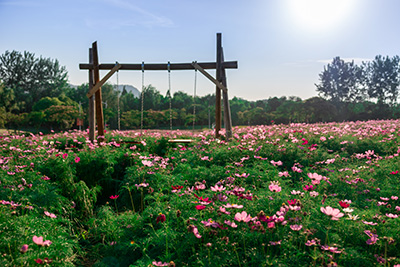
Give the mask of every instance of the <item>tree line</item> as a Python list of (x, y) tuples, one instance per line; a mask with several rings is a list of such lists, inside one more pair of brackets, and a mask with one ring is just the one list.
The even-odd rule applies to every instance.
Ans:
[[(308, 122), (306, 123), (352, 120), (385, 119), (398, 118), (400, 111), (397, 101), (399, 93), (400, 60), (398, 56), (392, 57), (377, 56), (372, 62), (363, 62), (360, 67), (352, 62), (346, 62), (338, 57), (325, 67), (319, 76), (319, 84), (315, 85), (318, 96), (303, 100), (298, 97), (273, 97), (264, 100), (250, 101), (236, 97), (229, 101), (233, 125), (256, 125), (276, 123)], [(77, 127), (77, 119), (83, 121), (83, 130), (88, 124), (88, 110), (89, 102), (86, 96), (89, 87), (87, 83), (72, 88), (68, 83), (68, 74), (65, 68), (56, 60), (40, 57), (28, 52), (6, 51), (0, 58), (0, 127), (15, 128), (31, 127), (36, 130), (66, 130)], [(103, 109), (106, 128), (117, 129), (119, 124), (122, 129), (131, 129), (140, 128), (142, 95), (144, 108), (143, 121), (144, 128), (162, 128), (169, 129), (171, 120), (174, 128), (189, 128), (193, 126), (204, 128), (213, 126), (215, 114), (215, 94), (193, 97), (182, 91), (168, 92), (163, 96), (153, 85), (147, 85), (143, 90), (143, 94), (138, 98), (124, 88), (120, 90), (110, 83), (106, 83), (102, 88)]]

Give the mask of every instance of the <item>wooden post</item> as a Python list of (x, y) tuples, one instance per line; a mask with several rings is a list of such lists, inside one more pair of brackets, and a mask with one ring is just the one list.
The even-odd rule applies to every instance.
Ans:
[[(226, 139), (229, 140), (232, 136), (232, 125), (230, 107), (228, 95), (228, 91), (227, 90), (223, 90), (223, 95), (224, 115), (224, 121), (226, 133)], [(222, 85), (226, 88), (227, 87), (226, 74), (225, 69), (222, 64), (221, 71), (221, 81)], [(222, 50), (221, 54), (222, 58), (222, 62), (224, 62), (224, 58), (223, 49), (220, 50)]]
[[(89, 139), (92, 143), (94, 141), (95, 137), (95, 97), (93, 96), (92, 95), (89, 99)], [(93, 85), (93, 70), (91, 69), (89, 69), (89, 91), (92, 89)], [(93, 64), (93, 59), (92, 48), (89, 48), (89, 63), (92, 64)]]
[[(220, 88), (216, 85), (216, 100), (215, 121), (215, 137), (217, 138), (221, 137), (219, 132), (221, 129), (221, 92)], [(221, 37), (221, 33), (217, 33), (217, 41), (216, 62), (216, 77), (217, 81), (221, 82), (221, 66), (222, 60), (221, 62), (222, 56), (221, 58), (222, 48)]]
[[(104, 135), (104, 121), (102, 105), (102, 101), (101, 88), (100, 88), (95, 92), (96, 115), (99, 142), (103, 141)], [(99, 68), (99, 64), (97, 46), (97, 42), (92, 43), (93, 64), (94, 68), (93, 69), (94, 82), (94, 86), (98, 83), (100, 79)], [(100, 139), (99, 137), (100, 135), (101, 137)]]

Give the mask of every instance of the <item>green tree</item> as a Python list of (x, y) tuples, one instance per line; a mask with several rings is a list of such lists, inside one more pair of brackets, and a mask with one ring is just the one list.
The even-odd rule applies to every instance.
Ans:
[(32, 110), (33, 104), (42, 98), (47, 96), (52, 97), (58, 96), (62, 91), (68, 87), (67, 80), (67, 72), (65, 68), (59, 64), (58, 60), (54, 60), (42, 57), (36, 58), (34, 54), (26, 51), (23, 53), (16, 51), (7, 51), (0, 56), (0, 78), (7, 88), (14, 89), (15, 101), (20, 107), (20, 112), (29, 112)]
[(306, 119), (308, 123), (322, 122), (326, 122), (334, 120), (337, 110), (336, 112), (336, 107), (328, 101), (322, 98), (318, 97), (314, 97), (307, 99), (304, 103), (304, 107), (306, 115)]
[(319, 76), (320, 78), (320, 83), (316, 85), (318, 94), (336, 103), (344, 101), (358, 101), (363, 99), (362, 83), (363, 69), (358, 66), (352, 62), (346, 62), (339, 57), (335, 57), (332, 62), (333, 63), (327, 65)]
[(15, 102), (15, 94), (13, 89), (7, 87), (2, 83), (0, 81), (0, 106), (4, 108), (4, 112), (11, 112), (15, 110), (18, 110), (18, 107)]
[(372, 62), (368, 62), (365, 66), (366, 70), (366, 77), (367, 89), (369, 97), (376, 99), (378, 103), (385, 103), (387, 102), (393, 105), (396, 103), (399, 92), (400, 78), (399, 79), (400, 61), (400, 56), (395, 56), (391, 58), (389, 56), (383, 57), (378, 54)]

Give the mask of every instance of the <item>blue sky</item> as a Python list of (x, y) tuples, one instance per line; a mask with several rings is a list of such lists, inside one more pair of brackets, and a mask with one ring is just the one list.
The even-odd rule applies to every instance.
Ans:
[[(7, 50), (28, 51), (47, 58), (58, 59), (61, 65), (66, 66), (71, 84), (81, 84), (87, 82), (87, 71), (79, 70), (78, 64), (88, 62), (88, 49), (93, 41), (98, 41), (100, 63), (136, 63), (145, 62), (152, 63), (206, 61), (215, 61), (216, 47), (216, 33), (221, 31), (225, 60), (238, 60), (239, 68), (235, 70), (227, 70), (229, 97), (237, 96), (250, 100), (264, 99), (275, 96), (298, 96), (304, 99), (317, 95), (315, 84), (324, 66), (337, 56), (358, 62), (374, 59), (375, 55), (391, 56), (398, 55), (400, 50), (399, 17), (400, 1), (394, 0), (196, 0), (134, 0), (0, 0), (0, 54)], [(172, 91), (183, 91), (193, 94), (194, 71), (176, 71), (171, 74)], [(145, 84), (153, 84), (163, 95), (168, 90), (167, 72), (162, 71), (145, 72)], [(119, 83), (141, 87), (141, 73), (137, 71), (119, 71)], [(215, 92), (214, 85), (198, 73), (197, 94), (204, 95)], [(116, 75), (109, 82), (116, 83)], [(107, 71), (102, 71), (101, 76), (105, 75)]]

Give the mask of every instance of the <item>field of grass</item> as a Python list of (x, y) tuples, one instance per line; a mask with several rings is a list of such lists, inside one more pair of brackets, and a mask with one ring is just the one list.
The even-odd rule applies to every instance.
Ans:
[[(0, 266), (278, 266), (400, 266), (400, 172), (400, 120), (318, 124), (293, 124), (235, 128), (232, 140), (215, 139), (212, 132), (150, 131), (141, 136), (136, 131), (113, 131), (106, 134), (105, 142), (89, 143), (86, 132), (74, 131), (44, 135), (9, 135), (0, 137), (0, 202)], [(195, 141), (188, 144), (168, 143), (171, 138), (189, 138)], [(138, 144), (126, 142), (136, 140)]]

